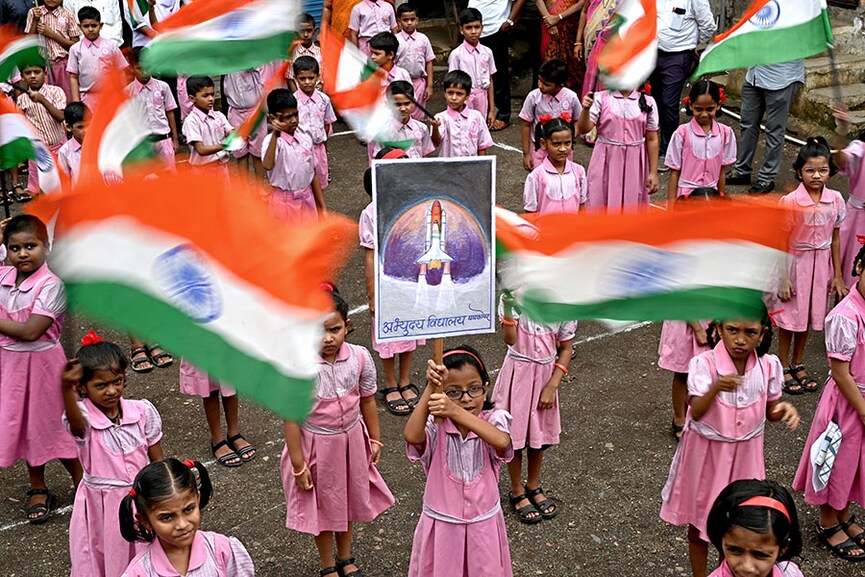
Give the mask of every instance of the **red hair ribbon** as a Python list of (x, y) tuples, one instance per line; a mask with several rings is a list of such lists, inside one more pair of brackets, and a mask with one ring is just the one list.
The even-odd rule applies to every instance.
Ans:
[(400, 149), (393, 149), (385, 154), (381, 159), (393, 159), (404, 158), (408, 156), (404, 150)]
[(563, 120), (567, 123), (571, 123), (572, 121), (571, 115), (569, 111), (564, 111), (560, 114), (559, 118)]
[(320, 284), (320, 288), (325, 291), (330, 293), (334, 292), (335, 288), (334, 285), (328, 282), (325, 282)]
[(785, 311), (783, 310), (785, 309), (778, 309), (778, 310), (770, 312), (767, 313), (771, 322), (774, 327), (778, 327), (776, 320), (775, 321), (775, 316)]
[(645, 94), (650, 94), (652, 90), (651, 84), (647, 82), (646, 82), (642, 88), (639, 91)]
[(856, 237), (857, 241), (861, 244), (865, 245), (865, 235), (861, 234), (857, 234)]
[(542, 126), (543, 125), (547, 123), (553, 119), (553, 116), (549, 114), (541, 114), (538, 119)]
[(195, 467), (195, 462), (191, 459), (187, 459), (183, 461), (183, 463), (186, 467), (190, 469), (194, 469)]
[(686, 96), (687, 97), (684, 97), (682, 101), (685, 106), (689, 106), (690, 104), (690, 97)]
[(91, 330), (83, 336), (81, 340), (81, 346), (88, 346), (97, 344), (103, 342), (103, 338), (97, 334), (94, 330)]
[(784, 515), (788, 521), (788, 523), (792, 521), (789, 513), (783, 503), (773, 498), (765, 496), (755, 496), (739, 504), (740, 507), (749, 506), (756, 506), (769, 508), (777, 511)]
[(726, 93), (724, 87), (719, 87), (719, 96), (720, 104), (724, 104), (727, 98)]
[(130, 497), (135, 498), (137, 497), (137, 493), (136, 492), (133, 487), (133, 489), (130, 489), (128, 493)]

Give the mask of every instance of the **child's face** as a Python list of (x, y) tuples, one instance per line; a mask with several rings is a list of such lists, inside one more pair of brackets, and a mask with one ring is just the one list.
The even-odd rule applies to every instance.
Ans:
[(138, 519), (145, 527), (154, 531), (161, 542), (173, 548), (184, 549), (191, 547), (196, 532), (200, 525), (199, 495), (190, 488), (182, 492), (177, 492), (169, 498), (158, 502), (145, 515), (139, 514)]
[(31, 90), (39, 90), (44, 85), (45, 79), (45, 71), (43, 68), (36, 66), (25, 67), (22, 73), (22, 77), (25, 81)]
[(700, 94), (694, 101), (689, 103), (689, 107), (692, 112), (695, 119), (702, 126), (710, 126), (715, 117), (719, 105), (712, 98), (709, 94)]
[(400, 115), (400, 118), (403, 124), (408, 123), (415, 108), (414, 103), (405, 95), (401, 94), (392, 95), (391, 99), (393, 103)]
[(29, 276), (41, 267), (45, 261), (47, 250), (46, 244), (33, 233), (28, 231), (22, 231), (10, 235), (6, 245), (7, 251), (7, 257), (10, 263), (19, 273), (25, 277)]
[(45, 7), (51, 10), (61, 5), (62, 1), (63, 0), (44, 0), (44, 3)]
[(561, 87), (554, 83), (548, 81), (542, 77), (538, 77), (538, 88), (542, 94), (546, 95), (555, 94), (559, 91)]
[(370, 48), (370, 58), (374, 63), (380, 67), (384, 67), (389, 64), (393, 63), (394, 53), (392, 52), (386, 52), (385, 50)]
[(313, 94), (320, 76), (311, 70), (305, 70), (295, 74), (295, 81), (302, 92), (308, 96)]
[(315, 32), (315, 28), (314, 24), (310, 23), (302, 23), (299, 28), (298, 33), (299, 37), (303, 46), (308, 48), (312, 45)]
[(774, 534), (763, 534), (733, 525), (722, 538), (723, 552), (734, 577), (767, 577), (772, 575), (774, 565), (781, 552)]
[(571, 153), (573, 145), (573, 136), (569, 130), (561, 130), (552, 134), (549, 139), (541, 138), (542, 145), (551, 161), (558, 165), (564, 164)]
[(414, 33), (417, 27), (418, 19), (416, 13), (412, 12), (406, 12), (400, 16), (399, 21), (400, 26), (402, 30), (408, 34)]
[(721, 326), (721, 337), (730, 356), (735, 360), (744, 360), (753, 352), (760, 342), (764, 333), (764, 328), (759, 321), (741, 320), (724, 322)]
[(117, 409), (124, 391), (126, 380), (126, 374), (117, 372), (110, 369), (101, 369), (95, 371), (91, 379), (82, 385), (81, 390), (96, 406), (107, 412), (114, 413)]
[(151, 77), (141, 66), (140, 63), (135, 62), (131, 64), (131, 67), (134, 75), (137, 80), (142, 83), (147, 83)]
[(460, 31), (466, 41), (471, 45), (477, 45), (484, 26), (480, 21), (474, 21), (460, 26)]
[(468, 92), (465, 88), (452, 86), (445, 89), (445, 97), (449, 108), (453, 109), (457, 111), (462, 111), (468, 96)]
[(822, 191), (823, 187), (830, 176), (830, 171), (829, 158), (820, 156), (809, 158), (798, 174), (806, 188), (810, 191)]
[(460, 367), (448, 370), (447, 380), (442, 389), (445, 395), (464, 409), (475, 415), (480, 413), (484, 405), (488, 383), (483, 382), (477, 368), (467, 363)]
[(215, 91), (214, 87), (205, 87), (190, 97), (195, 107), (204, 112), (208, 112), (213, 108), (215, 97)]
[(89, 125), (89, 121), (87, 120), (76, 121), (73, 125), (64, 124), (67, 130), (72, 133), (74, 139), (80, 144), (82, 144), (87, 132), (87, 129)]
[(339, 312), (334, 311), (324, 320), (324, 329), (325, 333), (323, 339), (320, 353), (323, 358), (330, 361), (334, 360), (345, 340), (347, 333), (347, 321), (343, 318)]
[(85, 19), (80, 22), (80, 27), (85, 38), (91, 42), (96, 40), (99, 36), (102, 28), (102, 24), (99, 20), (91, 19)]
[(291, 135), (293, 135), (295, 132), (299, 123), (299, 114), (297, 108), (288, 108), (269, 115), (270, 117), (271, 123), (275, 124), (278, 129)]

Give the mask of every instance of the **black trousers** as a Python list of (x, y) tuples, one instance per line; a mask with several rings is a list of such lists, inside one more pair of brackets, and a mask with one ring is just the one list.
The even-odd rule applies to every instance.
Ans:
[(497, 119), (510, 123), (511, 111), (510, 74), (510, 65), (508, 48), (509, 40), (509, 32), (499, 31), (491, 35), (481, 38), (480, 42), (492, 50), (495, 66), (497, 71), (492, 77), (494, 92), (494, 102), (497, 112)]
[(660, 154), (665, 155), (670, 139), (680, 123), (680, 112), (682, 92), (692, 65), (693, 51), (671, 52), (665, 52), (659, 50), (656, 67), (650, 78), (650, 83), (652, 87), (652, 94), (659, 108), (660, 140)]

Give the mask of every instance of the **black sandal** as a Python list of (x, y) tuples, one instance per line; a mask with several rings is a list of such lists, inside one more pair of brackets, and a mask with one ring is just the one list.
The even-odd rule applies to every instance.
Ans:
[[(403, 387), (397, 387), (398, 392), (402, 395), (405, 402), (406, 402), (410, 409), (413, 409), (416, 405), (421, 396), (418, 387), (411, 383)], [(416, 396), (412, 399), (405, 399), (404, 394), (405, 391), (412, 391)]]
[[(250, 443), (250, 444), (242, 448), (238, 449), (235, 444), (239, 440), (246, 440), (241, 433), (228, 438), (227, 441), (228, 446), (240, 457), (243, 462), (249, 462), (255, 459), (257, 455), (256, 452), (256, 447)], [(248, 456), (250, 452), (252, 455)]]
[[(865, 550), (865, 530), (864, 530), (855, 536), (849, 536), (849, 532), (848, 535), (849, 539), (857, 545), (861, 549)], [(846, 533), (851, 525), (856, 524), (856, 520), (855, 515), (851, 514), (846, 522), (840, 522), (839, 524), (844, 532)]]
[(400, 398), (392, 400), (387, 400), (387, 394), (399, 393), (399, 389), (396, 387), (389, 387), (381, 390), (383, 400), (384, 399), (387, 410), (392, 414), (398, 416), (405, 416), (411, 414), (412, 409), (408, 402), (400, 396)]
[[(150, 359), (146, 347), (138, 347), (130, 350), (130, 367), (134, 372), (141, 373), (147, 373), (153, 370), (154, 366)], [(136, 359), (135, 357), (142, 354), (144, 354), (143, 358)]]
[[(20, 184), (16, 184), (13, 188), (12, 195), (14, 199), (20, 203), (28, 202), (33, 199), (32, 195)], [(16, 192), (19, 188), (24, 192)]]
[(555, 502), (548, 498), (544, 498), (541, 502), (538, 502), (533, 498), (545, 492), (541, 486), (539, 486), (533, 490), (529, 490), (527, 486), (524, 486), (526, 496), (528, 497), (538, 511), (540, 512), (543, 519), (553, 519), (559, 512), (558, 507)]
[[(794, 367), (790, 366), (791, 375), (801, 386), (804, 392), (815, 392), (819, 390), (819, 383), (808, 373), (803, 365), (799, 365)], [(804, 372), (804, 376), (798, 377), (794, 373)]]
[[(33, 504), (26, 509), (25, 515), (30, 524), (39, 525), (46, 523), (50, 518), (52, 513), (53, 495), (49, 489), (31, 489), (26, 492), (27, 499), (33, 496), (42, 495), (46, 495), (46, 501), (43, 503), (37, 503)], [(30, 516), (35, 514), (39, 515), (35, 517)]]
[(677, 443), (681, 440), (684, 431), (685, 425), (677, 425), (674, 419), (671, 423), (671, 432)]
[(329, 567), (320, 569), (320, 574), (319, 572), (320, 577), (326, 577), (326, 576), (331, 574), (335, 574), (339, 577), (339, 572), (336, 566), (333, 566)]
[[(228, 468), (234, 468), (242, 466), (243, 460), (228, 444), (225, 439), (214, 445), (211, 446), (212, 454), (216, 458), (218, 463)], [(216, 457), (216, 453), (222, 446), (228, 446), (232, 451), (220, 457)], [(237, 459), (238, 462), (230, 463), (233, 459)]]
[(854, 555), (848, 552), (854, 549), (859, 549), (865, 551), (861, 546), (856, 544), (849, 538), (839, 544), (833, 545), (829, 543), (829, 538), (838, 533), (844, 531), (842, 524), (838, 524), (829, 528), (823, 528), (818, 521), (817, 528), (817, 536), (820, 543), (829, 548), (830, 552), (838, 557), (848, 561), (855, 562), (865, 561), (865, 553)]
[(805, 392), (800, 381), (795, 376), (793, 373), (797, 370), (793, 367), (784, 368), (783, 375), (792, 377), (790, 381), (784, 380), (783, 391), (790, 395), (800, 395)]
[(344, 560), (337, 560), (336, 566), (338, 573), (339, 577), (364, 577), (360, 569), (356, 569), (349, 573), (345, 573), (344, 570), (345, 567), (352, 564), (356, 565), (356, 561), (354, 557), (351, 557)]
[[(148, 346), (146, 352), (151, 363), (158, 368), (165, 368), (171, 366), (174, 361), (173, 356), (167, 352), (158, 344), (154, 343), (152, 346)], [(153, 352), (154, 350), (160, 350), (155, 355)]]
[[(525, 493), (524, 493), (515, 497), (511, 491), (509, 494), (509, 502), (512, 508), (517, 515), (520, 522), (526, 524), (531, 525), (536, 524), (542, 521), (543, 517)], [(516, 507), (517, 503), (524, 500), (526, 500), (528, 504), (520, 508)], [(532, 517), (529, 516), (532, 512), (539, 513), (536, 517)]]

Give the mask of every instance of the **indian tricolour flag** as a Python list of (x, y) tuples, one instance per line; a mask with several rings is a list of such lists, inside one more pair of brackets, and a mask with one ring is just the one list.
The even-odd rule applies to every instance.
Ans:
[(603, 214), (578, 215), (550, 214), (521, 217), (511, 214), (498, 214), (496, 223), (497, 243), (502, 265), (501, 275), (503, 287), (514, 292), (521, 307), (539, 323), (578, 319), (610, 319), (635, 321), (684, 320), (763, 316), (763, 293), (772, 289), (787, 246), (786, 211), (776, 205), (726, 202), (720, 205), (633, 214), (610, 216)]
[(291, 62), (285, 59), (274, 71), (270, 78), (266, 80), (258, 103), (239, 126), (228, 135), (223, 142), (223, 146), (226, 150), (231, 151), (240, 150), (253, 132), (265, 121), (266, 113), (266, 103), (267, 95), (273, 90), (284, 85), (287, 72)]
[(598, 66), (606, 87), (615, 90), (633, 90), (643, 85), (655, 68), (657, 56), (657, 8), (655, 0), (623, 0), (613, 16), (612, 23), (617, 29), (599, 56)]
[(809, 57), (831, 48), (833, 39), (826, 0), (754, 0), (736, 25), (716, 37), (703, 53), (694, 78), (733, 69), (784, 62)]
[(16, 167), (23, 161), (33, 160), (37, 167), (40, 190), (47, 194), (55, 193), (61, 191), (61, 180), (54, 156), (39, 139), (35, 130), (29, 122), (17, 109), (7, 97), (0, 97), (0, 170), (6, 170)]
[(145, 67), (152, 74), (216, 75), (250, 69), (263, 64), (287, 58), (296, 26), (296, 19), (301, 12), (299, 0), (204, 0), (187, 4), (174, 14), (155, 26), (158, 33), (142, 56)]
[(44, 59), (41, 52), (44, 46), (44, 37), (38, 34), (20, 35), (14, 25), (8, 24), (0, 27), (0, 82), (6, 82), (16, 69), (20, 70), (27, 64), (39, 63), (44, 64)]
[(323, 330), (323, 318), (334, 304), (320, 284), (335, 277), (356, 243), (357, 224), (343, 217), (331, 216), (318, 223), (294, 223), (289, 227), (275, 220), (250, 184), (181, 170), (176, 174), (164, 174), (146, 181), (130, 173), (119, 188), (97, 183), (64, 194), (41, 197), (29, 210), (41, 218), (59, 212), (52, 269), (64, 280), (70, 304), (90, 318), (157, 342), (214, 377), (234, 385), (240, 394), (267, 406), (285, 419), (305, 419), (311, 400)]

